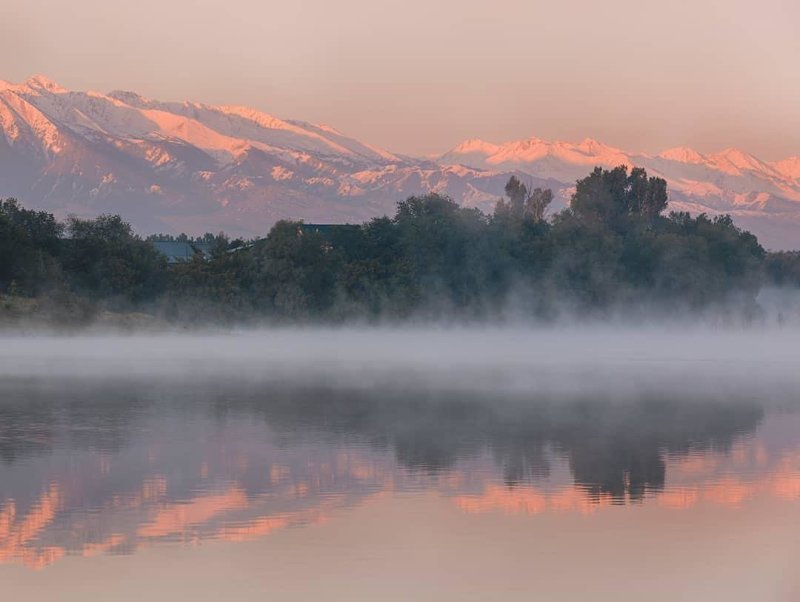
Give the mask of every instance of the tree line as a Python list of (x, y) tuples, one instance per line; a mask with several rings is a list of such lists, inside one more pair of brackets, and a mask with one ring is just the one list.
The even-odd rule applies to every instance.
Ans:
[[(50, 213), (26, 209), (13, 199), (0, 201), (0, 291), (7, 296), (51, 299), (57, 304), (77, 304), (86, 310), (141, 311), (179, 322), (314, 321), (432, 319), (490, 319), (513, 315), (548, 320), (563, 314), (602, 315), (617, 308), (644, 315), (678, 313), (722, 306), (756, 312), (755, 297), (764, 283), (800, 287), (800, 256), (796, 253), (766, 253), (754, 235), (737, 228), (729, 216), (690, 215), (682, 212), (666, 213), (668, 197), (666, 181), (623, 166), (609, 170), (597, 168), (577, 183), (568, 208), (549, 216), (553, 192), (529, 187), (513, 176), (491, 214), (463, 207), (438, 193), (411, 197), (399, 203), (394, 217), (383, 216), (360, 225), (314, 226), (295, 221), (279, 221), (264, 238), (251, 241), (231, 240), (223, 234), (198, 237), (156, 235), (143, 240), (117, 215), (58, 220)], [(210, 243), (212, 253), (172, 265), (151, 245), (152, 240)]]

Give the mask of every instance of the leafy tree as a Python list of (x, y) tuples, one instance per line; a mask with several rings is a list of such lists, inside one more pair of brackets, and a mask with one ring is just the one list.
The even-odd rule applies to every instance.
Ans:
[(256, 252), (256, 284), (259, 304), (279, 317), (313, 317), (322, 315), (333, 306), (336, 299), (336, 279), (338, 268), (338, 258), (321, 234), (304, 230), (301, 222), (279, 221), (271, 230), (264, 245)]
[(477, 210), (461, 208), (449, 198), (436, 194), (414, 197), (399, 203), (394, 221), (398, 229), (404, 258), (409, 262), (420, 296), (430, 310), (441, 311), (450, 306), (479, 311), (487, 273), (486, 260), (488, 256), (486, 233), (487, 217)]
[(159, 304), (160, 309), (167, 318), (183, 321), (227, 323), (246, 320), (256, 315), (256, 310), (253, 293), (254, 279), (254, 261), (251, 251), (213, 253), (209, 260), (199, 253), (189, 261), (170, 266), (167, 290)]
[(512, 175), (506, 185), (505, 190), (508, 202), (500, 198), (495, 206), (493, 217), (498, 220), (512, 221), (518, 224), (525, 220), (529, 220), (538, 223), (544, 222), (548, 208), (553, 199), (553, 195), (550, 189), (537, 188), (532, 190), (520, 181), (517, 177)]
[(15, 294), (37, 294), (60, 280), (57, 258), (64, 226), (57, 222), (52, 214), (24, 209), (15, 199), (0, 200), (0, 291), (9, 289), (13, 286)]
[(552, 190), (548, 189), (536, 188), (527, 196), (525, 203), (525, 209), (524, 213), (526, 218), (528, 218), (535, 223), (541, 223), (545, 221), (547, 210), (553, 199), (553, 195)]
[(800, 251), (784, 251), (771, 253), (766, 257), (765, 272), (770, 284), (780, 287), (800, 287)]
[(526, 185), (521, 182), (516, 176), (511, 176), (505, 187), (505, 191), (506, 195), (509, 199), (509, 208), (510, 214), (516, 218), (520, 219), (523, 215), (525, 202), (528, 195), (528, 191)]
[(152, 300), (164, 291), (166, 274), (166, 260), (151, 244), (143, 241), (133, 233), (131, 226), (116, 215), (102, 215), (94, 219), (68, 218), (66, 227), (67, 239), (63, 254), (63, 266), (70, 283), (77, 291), (104, 299), (114, 298), (124, 305), (126, 300), (135, 303)]
[(652, 223), (667, 207), (667, 192), (666, 181), (660, 178), (652, 177), (648, 178), (645, 169), (634, 168), (629, 175), (626, 166), (620, 166), (608, 171), (597, 166), (589, 176), (576, 182), (576, 190), (572, 197), (570, 207), (575, 216), (584, 221), (597, 221), (617, 229), (624, 229), (631, 219), (642, 218)]

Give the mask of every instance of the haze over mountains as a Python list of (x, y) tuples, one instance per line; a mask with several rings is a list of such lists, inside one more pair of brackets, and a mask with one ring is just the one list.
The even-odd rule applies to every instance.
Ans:
[(143, 233), (225, 231), (234, 235), (261, 236), (280, 218), (304, 219), (311, 222), (356, 222), (394, 212), (395, 203), (410, 195), (432, 191), (449, 195), (461, 204), (490, 212), (511, 172), (535, 186), (552, 187), (557, 199), (554, 211), (566, 205), (575, 180), (586, 175), (596, 165), (611, 167), (622, 164), (646, 167), (649, 173), (666, 178), (670, 188), (670, 210), (732, 214), (738, 224), (753, 231), (770, 248), (800, 248), (800, 156), (770, 163), (735, 148), (706, 156), (688, 148), (674, 148), (655, 155), (623, 151), (590, 139), (578, 143), (550, 142), (534, 138), (498, 144), (470, 139), (437, 158), (417, 158), (395, 154), (360, 142), (328, 126), (278, 118), (246, 107), (209, 105), (192, 102), (162, 102), (124, 91), (106, 93), (70, 91), (39, 75), (21, 84), (0, 83), (0, 197), (16, 196), (28, 207), (50, 210), (57, 214), (95, 215), (104, 212), (119, 213)]

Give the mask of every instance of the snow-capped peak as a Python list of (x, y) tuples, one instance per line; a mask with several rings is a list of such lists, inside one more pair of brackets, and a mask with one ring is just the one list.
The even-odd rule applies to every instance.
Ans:
[(780, 173), (767, 163), (748, 153), (739, 149), (733, 148), (728, 148), (720, 152), (710, 155), (709, 158), (719, 170), (732, 175), (738, 175), (745, 171), (750, 171), (762, 173), (774, 177), (781, 177)]
[(599, 154), (604, 153), (610, 150), (616, 152), (620, 152), (619, 149), (615, 149), (598, 141), (595, 139), (587, 137), (575, 146), (585, 152), (593, 154)]
[(692, 148), (686, 147), (675, 147), (659, 153), (658, 157), (664, 159), (681, 163), (698, 164), (703, 164), (708, 160), (704, 156)]
[(476, 138), (472, 138), (464, 141), (451, 150), (450, 153), (461, 154), (470, 154), (474, 153), (487, 155), (491, 155), (495, 153), (500, 149), (499, 145)]
[(52, 80), (41, 74), (37, 74), (25, 81), (24, 85), (30, 89), (35, 90), (42, 90), (53, 93), (65, 93), (67, 90)]
[(764, 163), (752, 155), (736, 148), (727, 148), (710, 156), (710, 158), (718, 162), (727, 163), (739, 169), (759, 169)]

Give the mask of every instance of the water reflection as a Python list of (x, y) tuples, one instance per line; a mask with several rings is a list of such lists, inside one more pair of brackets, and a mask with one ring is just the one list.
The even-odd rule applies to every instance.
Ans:
[(0, 560), (44, 568), (64, 555), (129, 554), (144, 546), (167, 542), (196, 543), (210, 538), (237, 541), (260, 537), (277, 530), (334, 520), (338, 512), (386, 495), (433, 492), (450, 501), (454, 512), (487, 513), (595, 512), (607, 506), (654, 503), (673, 510), (703, 504), (734, 506), (763, 495), (792, 500), (800, 498), (800, 442), (785, 431), (775, 442), (764, 434), (766, 422), (797, 423), (795, 414), (767, 412), (755, 401), (648, 398), (635, 402), (589, 399), (531, 399), (403, 390), (355, 391), (233, 383), (105, 383), (35, 382), (5, 383), (0, 412)]

